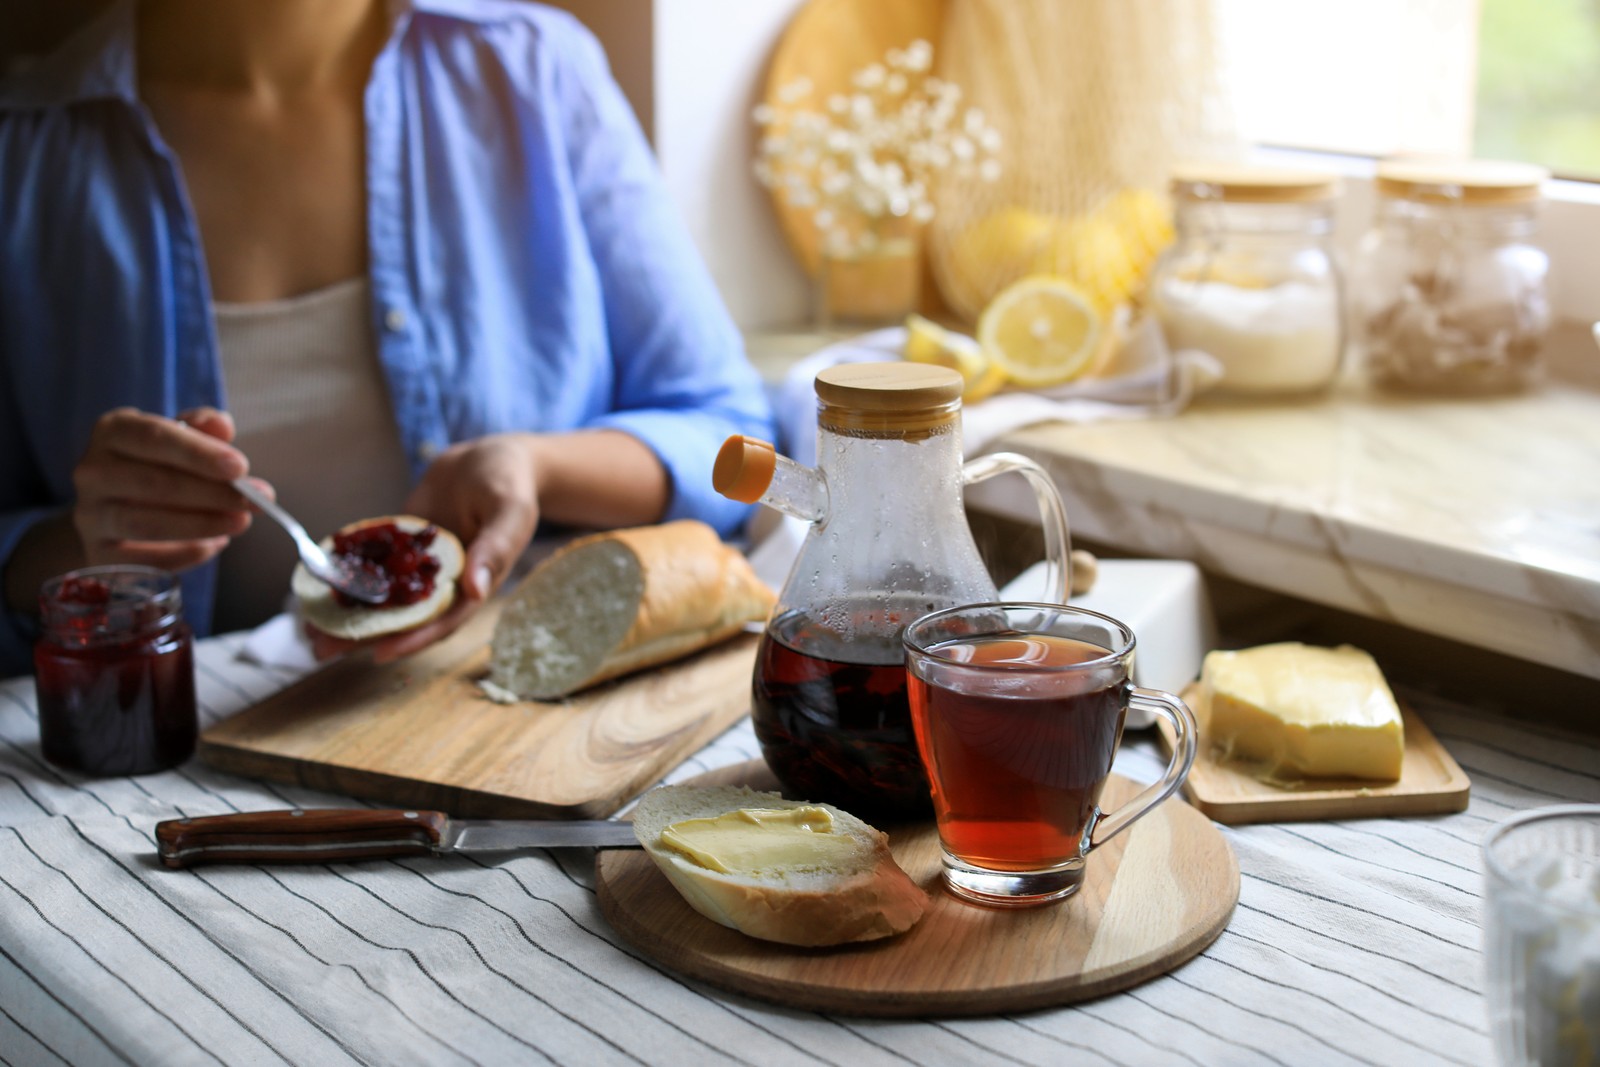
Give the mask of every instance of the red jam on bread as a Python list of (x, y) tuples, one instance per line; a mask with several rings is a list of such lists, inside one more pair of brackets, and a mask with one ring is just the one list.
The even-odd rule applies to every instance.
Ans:
[[(360, 527), (334, 535), (332, 556), (336, 564), (376, 575), (388, 584), (388, 595), (382, 604), (369, 606), (379, 609), (404, 606), (422, 601), (433, 593), (440, 563), (429, 550), (438, 533), (438, 527), (430, 525), (414, 532), (407, 531), (391, 522)], [(344, 607), (363, 606), (357, 601), (334, 589), (334, 599)]]

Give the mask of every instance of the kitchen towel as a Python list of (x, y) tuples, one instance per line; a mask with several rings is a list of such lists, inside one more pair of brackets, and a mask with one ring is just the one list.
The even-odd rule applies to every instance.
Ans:
[[(1081, 423), (1166, 417), (1179, 413), (1198, 395), (1221, 380), (1221, 366), (1212, 356), (1197, 350), (1169, 351), (1159, 326), (1147, 316), (1134, 322), (1116, 362), (1117, 375), (1069, 382), (1058, 386), (1027, 391), (1009, 390), (963, 408), (963, 452), (973, 457), (1010, 431), (1050, 420)], [(839, 363), (900, 360), (906, 336), (904, 327), (892, 327), (859, 335), (825, 346), (793, 366), (785, 376), (776, 398), (781, 451), (807, 467), (815, 464), (817, 403), (813, 384), (818, 371)]]

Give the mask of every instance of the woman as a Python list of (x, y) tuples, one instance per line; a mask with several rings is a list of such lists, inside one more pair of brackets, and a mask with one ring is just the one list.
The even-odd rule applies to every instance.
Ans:
[(251, 530), (248, 506), (228, 482), (247, 473), (268, 483), (313, 532), (399, 509), (422, 515), (456, 532), (469, 547), (462, 605), (437, 623), (378, 644), (380, 659), (408, 654), (455, 628), (504, 578), (542, 520), (608, 527), (694, 515), (728, 533), (744, 513), (710, 491), (709, 463), (727, 433), (770, 434), (770, 411), (735, 331), (668, 200), (643, 138), (592, 37), (567, 15), (530, 4), (432, 0), (399, 6), (374, 0), (150, 0), (116, 5), (52, 57), (0, 85), (0, 543), (7, 613), (0, 625), (0, 675), (25, 668), (34, 599), (42, 579), (86, 563), (137, 562), (183, 571), (187, 612), (197, 627), (250, 625), (275, 609), (286, 590), (289, 543), (276, 529)]

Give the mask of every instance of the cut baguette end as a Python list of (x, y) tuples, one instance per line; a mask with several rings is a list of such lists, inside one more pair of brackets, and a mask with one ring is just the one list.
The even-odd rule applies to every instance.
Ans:
[(710, 526), (692, 519), (619, 530), (578, 538), (543, 561), (512, 593), (491, 638), (490, 685), (526, 700), (556, 700), (603, 681), (694, 653), (735, 635), (748, 621), (765, 619), (775, 597), (737, 550), (723, 543)]
[(873, 940), (904, 932), (917, 922), (929, 907), (928, 897), (893, 860), (886, 835), (856, 817), (833, 806), (819, 803), (834, 817), (834, 832), (847, 835), (857, 844), (847, 861), (825, 868), (777, 868), (756, 873), (720, 873), (701, 866), (660, 843), (661, 830), (684, 819), (709, 818), (742, 808), (792, 808), (812, 805), (744, 787), (661, 786), (642, 797), (634, 812), (635, 835), (657, 866), (693, 909), (715, 922), (760, 939), (801, 946), (818, 947)]
[[(322, 632), (341, 639), (361, 641), (415, 629), (441, 616), (454, 604), (457, 594), (457, 581), (464, 567), (465, 551), (459, 540), (450, 532), (416, 516), (396, 515), (367, 519), (342, 527), (337, 534), (391, 522), (410, 533), (435, 525), (438, 532), (428, 551), (440, 564), (433, 593), (416, 603), (397, 607), (345, 606), (338, 602), (331, 587), (311, 575), (302, 564), (297, 564), (291, 580), (291, 588), (297, 599), (299, 615), (309, 625)], [(331, 551), (334, 534), (320, 541), (325, 550)]]

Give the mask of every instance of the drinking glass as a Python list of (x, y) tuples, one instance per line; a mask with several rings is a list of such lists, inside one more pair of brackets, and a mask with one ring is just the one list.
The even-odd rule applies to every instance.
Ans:
[[(916, 620), (904, 632), (913, 727), (930, 782), (948, 889), (960, 897), (992, 906), (1021, 907), (1063, 900), (1081, 887), (1088, 852), (1123, 830), (1177, 790), (1193, 764), (1197, 730), (1191, 713), (1178, 696), (1130, 684), (1136, 638), (1125, 624), (1096, 612), (1049, 603), (984, 603), (938, 611)], [(1171, 761), (1162, 779), (1110, 813), (1098, 807), (1130, 705), (1147, 710), (1170, 723), (1175, 739)]]
[(1493, 827), (1485, 837), (1485, 959), (1490, 1027), (1498, 1058), (1505, 1067), (1559, 1067), (1600, 1062), (1600, 804), (1572, 804), (1544, 808), (1518, 814)]

